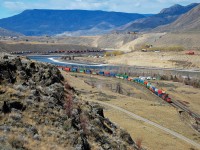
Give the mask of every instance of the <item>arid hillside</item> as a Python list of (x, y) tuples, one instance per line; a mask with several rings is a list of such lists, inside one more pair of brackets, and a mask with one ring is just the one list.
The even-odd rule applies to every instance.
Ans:
[(136, 39), (140, 35), (128, 33), (116, 34), (118, 33), (114, 33), (112, 34), (107, 34), (100, 36), (87, 36), (73, 37), (69, 36), (45, 37), (44, 36), (38, 37), (31, 37), (23, 36), (16, 39), (14, 39), (2, 38), (0, 42), (0, 51), (21, 51), (19, 50), (25, 51), (29, 50), (31, 51), (35, 51), (39, 49), (40, 51), (51, 50), (75, 50), (96, 49), (100, 49), (98, 48), (105, 49), (117, 49), (130, 42)]
[(200, 5), (199, 5), (197, 6), (185, 14), (181, 16), (175, 21), (172, 23), (171, 24), (159, 27), (153, 31), (164, 32), (200, 32)]
[(40, 149), (44, 150), (55, 149), (80, 149), (84, 150), (103, 149), (112, 149), (135, 150), (139, 150), (129, 134), (124, 130), (119, 128), (116, 124), (112, 123), (109, 119), (104, 117), (104, 111), (102, 107), (97, 104), (81, 100), (78, 96), (77, 93), (68, 83), (63, 77), (60, 72), (55, 66), (47, 64), (32, 61), (22, 58), (5, 55), (1, 55), (0, 60), (0, 140), (0, 149), (10, 150), (11, 149), (15, 150), (19, 149), (26, 150)]
[(18, 36), (22, 35), (22, 34), (14, 32), (4, 29), (0, 27), (0, 36)]
[(10, 52), (23, 51), (40, 52), (54, 51), (59, 50), (86, 50), (96, 49), (98, 48), (81, 45), (65, 44), (50, 44), (38, 42), (0, 42), (0, 52)]
[(200, 40), (200, 35), (197, 31), (197, 33), (193, 32), (180, 32), (168, 33), (164, 32), (166, 33), (150, 33), (142, 34), (136, 39), (123, 45), (123, 46), (119, 48), (122, 50), (130, 50), (128, 51), (135, 50), (142, 50), (141, 45), (151, 45), (154, 47), (174, 47), (179, 46), (185, 48), (185, 50), (193, 49), (194, 50), (200, 50), (200, 45), (199, 38)]
[(177, 4), (165, 9), (161, 10), (161, 12), (157, 14), (146, 18), (138, 19), (129, 23), (125, 25), (120, 28), (119, 27), (119, 31), (141, 31), (147, 31), (147, 32), (153, 29), (162, 25), (164, 25), (169, 24), (173, 22), (183, 14), (187, 13), (189, 11), (198, 5), (198, 3), (194, 3), (187, 6), (182, 6)]

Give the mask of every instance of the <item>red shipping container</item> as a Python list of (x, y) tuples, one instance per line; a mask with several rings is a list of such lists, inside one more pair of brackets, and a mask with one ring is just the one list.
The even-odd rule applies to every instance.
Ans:
[(128, 81), (132, 81), (132, 78), (128, 78)]
[(70, 68), (66, 67), (65, 66), (64, 70), (69, 72), (70, 70)]
[(158, 94), (162, 94), (162, 90), (158, 90)]
[(104, 72), (105, 75), (110, 75), (110, 72)]

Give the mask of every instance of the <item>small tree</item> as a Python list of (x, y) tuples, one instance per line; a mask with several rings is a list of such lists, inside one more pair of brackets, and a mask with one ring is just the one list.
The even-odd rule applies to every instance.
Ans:
[(142, 149), (142, 143), (143, 139), (141, 138), (137, 138), (136, 140), (136, 144), (139, 150)]
[(87, 116), (83, 113), (81, 113), (80, 116), (80, 123), (81, 129), (82, 129), (84, 134), (86, 135), (89, 134), (88, 125), (89, 127), (89, 121)]
[(73, 98), (71, 94), (67, 96), (66, 99), (64, 106), (66, 113), (69, 118), (71, 118), (73, 107)]

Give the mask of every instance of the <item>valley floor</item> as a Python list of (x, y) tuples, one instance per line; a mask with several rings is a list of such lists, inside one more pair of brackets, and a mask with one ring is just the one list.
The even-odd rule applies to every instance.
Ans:
[(79, 61), (92, 62), (96, 62), (113, 64), (117, 64), (135, 66), (142, 66), (153, 67), (168, 68), (172, 68), (191, 69), (199, 69), (200, 67), (200, 52), (196, 51), (195, 53), (197, 54), (193, 55), (187, 55), (186, 56), (185, 51), (179, 52), (144, 52), (134, 51), (136, 52), (132, 52), (117, 56), (106, 57), (102, 58), (95, 58), (89, 57), (79, 58)]
[[(82, 100), (98, 102), (102, 102), (111, 105), (117, 106), (130, 112), (138, 115), (156, 123), (160, 125), (176, 132), (192, 140), (197, 143), (200, 143), (200, 138), (199, 134), (190, 127), (186, 118), (182, 117), (178, 114), (177, 110), (149, 92), (149, 91), (144, 88), (137, 85), (129, 85), (126, 81), (120, 80), (113, 78), (108, 78), (97, 76), (90, 76), (82, 74), (71, 73), (61, 72), (68, 81), (79, 92), (79, 96)], [(127, 130), (135, 141), (142, 140), (142, 145), (148, 149), (158, 149), (167, 150), (172, 149), (181, 150), (198, 149), (184, 141), (180, 140), (179, 138), (175, 137), (170, 134), (163, 131), (142, 121), (137, 120), (118, 110), (107, 106), (105, 106), (105, 114), (108, 118)], [(188, 91), (187, 97), (191, 97), (186, 100), (189, 108), (190, 106), (192, 110), (199, 112), (198, 109), (200, 104), (198, 100), (197, 100), (200, 95), (200, 91), (196, 89), (195, 94)], [(174, 94), (181, 90), (183, 91), (187, 89), (181, 89), (177, 87), (179, 83), (167, 82), (164, 87), (166, 88), (171, 86), (175, 90), (170, 92)], [(121, 84), (123, 94), (116, 93), (116, 88), (117, 84)], [(184, 97), (184, 93), (177, 94), (179, 100), (185, 101), (186, 99), (181, 99)]]

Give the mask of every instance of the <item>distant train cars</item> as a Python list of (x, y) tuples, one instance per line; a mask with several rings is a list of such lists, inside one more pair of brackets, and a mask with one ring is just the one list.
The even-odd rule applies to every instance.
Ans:
[[(80, 68), (82, 69), (71, 67), (73, 68), (67, 67), (60, 67), (58, 68), (63, 68), (61, 69), (67, 72), (73, 72), (89, 74), (96, 75), (104, 76), (108, 77), (112, 77), (126, 80), (131, 81), (146, 87), (148, 89), (153, 93), (158, 96), (164, 100), (169, 103), (172, 103), (171, 98), (169, 96), (164, 90), (156, 88), (156, 87), (151, 84), (148, 80), (150, 80), (150, 77), (148, 79), (144, 77), (140, 77), (136, 78), (130, 77), (126, 74), (120, 74), (112, 72), (106, 71), (99, 71), (87, 69), (84, 69)], [(151, 78), (153, 80), (155, 80), (155, 78)]]

